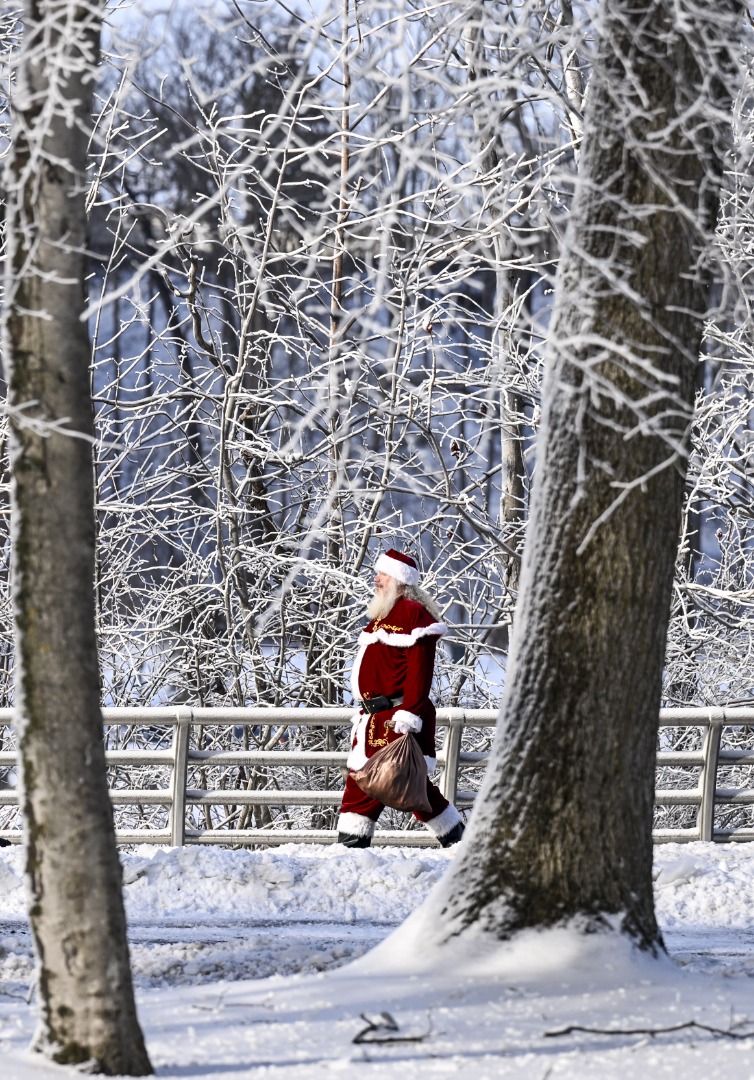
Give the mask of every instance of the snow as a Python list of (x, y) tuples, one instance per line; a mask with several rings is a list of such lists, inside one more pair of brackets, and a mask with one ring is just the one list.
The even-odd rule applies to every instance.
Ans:
[[(568, 928), (522, 934), (506, 945), (479, 941), (423, 954), (409, 924), (393, 932), (423, 902), (458, 850), (371, 849), (294, 845), (258, 852), (194, 846), (178, 849), (141, 848), (124, 856), (124, 889), (139, 1014), (157, 1076), (179, 1080), (307, 1080), (359, 1070), (366, 1080), (392, 1080), (402, 1072), (420, 1080), (460, 1076), (538, 1080), (644, 1080), (682, 1075), (685, 1080), (754, 1078), (754, 845), (696, 844), (659, 845), (655, 850), (657, 911), (670, 955), (657, 961), (636, 952), (616, 934), (581, 935)], [(0, 849), (0, 1053), (3, 1080), (50, 1080), (74, 1073), (27, 1051), (36, 1019), (30, 996), (32, 957), (26, 920), (21, 849)]]

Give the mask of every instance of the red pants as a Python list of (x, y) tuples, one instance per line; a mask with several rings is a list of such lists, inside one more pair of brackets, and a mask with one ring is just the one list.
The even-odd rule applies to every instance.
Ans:
[[(350, 771), (347, 777), (342, 801), (339, 813), (354, 813), (376, 822), (385, 805), (365, 793), (359, 788)], [(430, 813), (415, 812), (414, 816), (421, 822), (427, 822), (441, 814), (449, 805), (448, 801), (434, 784), (428, 778), (427, 783), (427, 793), (431, 809)]]

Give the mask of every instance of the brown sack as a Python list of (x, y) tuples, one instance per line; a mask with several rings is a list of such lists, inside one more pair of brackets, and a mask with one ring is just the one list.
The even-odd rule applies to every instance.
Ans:
[(363, 768), (353, 771), (351, 775), (362, 791), (389, 807), (403, 811), (431, 813), (427, 792), (428, 773), (425, 759), (415, 738), (411, 734), (406, 734), (375, 753)]

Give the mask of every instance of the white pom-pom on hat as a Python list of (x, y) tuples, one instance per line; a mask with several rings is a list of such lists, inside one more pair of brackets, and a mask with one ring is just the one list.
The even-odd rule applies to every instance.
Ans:
[(412, 557), (394, 549), (390, 549), (380, 555), (375, 564), (375, 571), (386, 574), (407, 585), (418, 585), (420, 578), (419, 570), (415, 561)]

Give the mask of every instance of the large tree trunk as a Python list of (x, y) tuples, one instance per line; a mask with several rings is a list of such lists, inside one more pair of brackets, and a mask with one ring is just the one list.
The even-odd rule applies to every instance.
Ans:
[(13, 581), (17, 655), (16, 720), (20, 748), (27, 872), (31, 890), (30, 917), (36, 952), (41, 1021), (35, 1045), (61, 1063), (91, 1063), (91, 1069), (109, 1074), (143, 1075), (152, 1072), (135, 1012), (127, 945), (119, 863), (106, 780), (94, 618), (93, 421), (89, 390), (90, 349), (84, 320), (86, 166), (100, 19), (96, 5), (59, 0), (27, 0), (14, 99), (12, 154), (7, 179), (9, 203), (5, 325), (12, 438)]
[(652, 897), (652, 826), (655, 754), (664, 654), (684, 482), (686, 446), (707, 297), (705, 264), (715, 223), (726, 115), (731, 109), (726, 44), (736, 40), (738, 3), (696, 4), (688, 0), (607, 0), (603, 5), (586, 118), (579, 179), (557, 285), (556, 309), (550, 335), (536, 475), (499, 737), (467, 842), (436, 897), (443, 938), (474, 926), (502, 940), (518, 929), (577, 919), (586, 929), (616, 924), (643, 948), (661, 948)]

